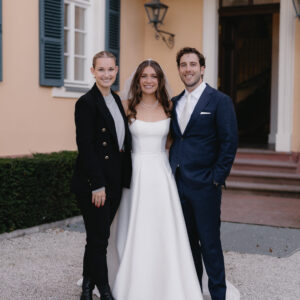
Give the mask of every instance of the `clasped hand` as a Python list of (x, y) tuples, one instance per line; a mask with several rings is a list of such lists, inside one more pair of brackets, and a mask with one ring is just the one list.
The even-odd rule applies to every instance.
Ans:
[(106, 200), (106, 196), (105, 189), (102, 189), (102, 190), (95, 192), (92, 193), (92, 202), (98, 209), (100, 206), (104, 206)]

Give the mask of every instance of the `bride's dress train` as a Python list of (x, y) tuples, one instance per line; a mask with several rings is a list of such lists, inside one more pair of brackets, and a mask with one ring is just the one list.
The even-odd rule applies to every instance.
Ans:
[[(124, 189), (120, 206), (111, 228), (111, 232), (107, 254), (108, 262), (109, 278), (115, 300), (152, 300), (156, 299), (173, 300), (193, 300), (210, 299), (207, 285), (208, 281), (206, 273), (203, 277), (203, 297), (195, 269), (175, 180), (171, 171), (165, 149), (166, 140), (170, 124), (170, 118), (155, 122), (146, 122), (136, 119), (130, 126), (133, 142), (133, 171), (131, 189)], [(238, 290), (227, 281), (227, 300), (236, 300), (240, 299)]]

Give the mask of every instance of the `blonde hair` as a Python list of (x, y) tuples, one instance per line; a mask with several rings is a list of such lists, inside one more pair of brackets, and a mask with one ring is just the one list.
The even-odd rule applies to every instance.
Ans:
[(110, 58), (114, 59), (116, 65), (116, 56), (112, 53), (108, 51), (102, 51), (100, 52), (99, 52), (94, 55), (92, 63), (93, 67), (94, 68), (95, 68), (96, 62), (97, 59), (100, 58)]

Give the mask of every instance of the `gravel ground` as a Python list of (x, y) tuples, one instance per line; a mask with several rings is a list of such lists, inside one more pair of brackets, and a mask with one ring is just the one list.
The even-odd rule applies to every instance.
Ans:
[[(0, 241), (0, 300), (6, 300), (11, 299), (16, 300), (20, 299), (33, 300), (41, 299), (66, 300), (79, 300), (80, 288), (75, 284), (81, 274), (83, 249), (85, 241), (85, 234), (79, 231), (59, 229), (50, 229), (43, 232), (39, 232), (24, 236)], [(287, 257), (281, 258), (266, 255), (241, 253), (229, 251), (225, 251), (225, 258), (227, 277), (240, 291), (242, 300), (298, 300), (300, 293), (300, 277), (299, 273), (300, 259), (300, 250)]]

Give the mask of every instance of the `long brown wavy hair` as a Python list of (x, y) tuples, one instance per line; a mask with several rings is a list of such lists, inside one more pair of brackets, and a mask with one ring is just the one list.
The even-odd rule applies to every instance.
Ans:
[(140, 79), (145, 68), (151, 66), (154, 70), (157, 76), (158, 82), (158, 87), (156, 91), (156, 97), (163, 108), (167, 116), (170, 117), (171, 115), (171, 106), (168, 95), (166, 87), (165, 77), (163, 72), (160, 66), (156, 61), (152, 60), (146, 60), (141, 62), (136, 71), (133, 78), (130, 88), (130, 99), (128, 99), (128, 120), (131, 124), (131, 119), (136, 119), (136, 113), (137, 115), (136, 107), (140, 102), (142, 98), (142, 92), (140, 84)]

